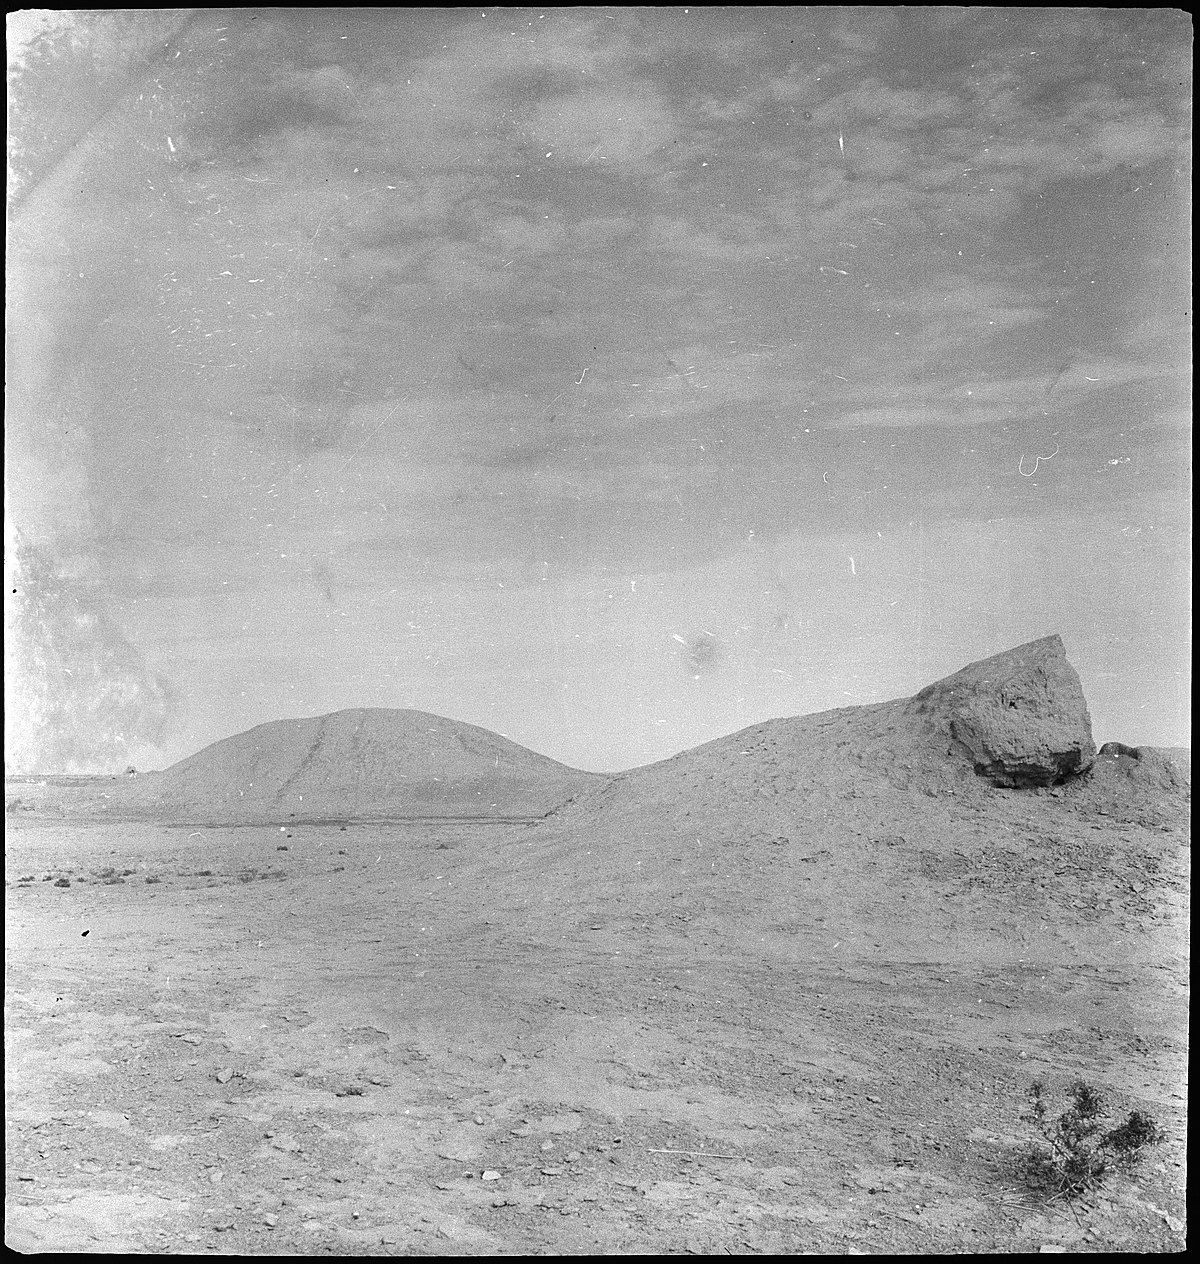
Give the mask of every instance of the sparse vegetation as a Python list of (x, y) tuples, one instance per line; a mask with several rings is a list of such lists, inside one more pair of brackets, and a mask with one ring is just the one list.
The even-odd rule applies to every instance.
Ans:
[(1071, 1104), (1056, 1118), (1051, 1117), (1043, 1084), (1036, 1080), (1030, 1088), (1030, 1111), (1027, 1116), (1043, 1139), (1031, 1143), (1024, 1151), (1022, 1173), (1027, 1184), (1056, 1198), (1069, 1200), (1098, 1187), (1113, 1170), (1129, 1168), (1140, 1159), (1145, 1148), (1162, 1142), (1166, 1137), (1155, 1120), (1142, 1111), (1132, 1111), (1123, 1123), (1104, 1130), (1105, 1102), (1099, 1091), (1079, 1078), (1069, 1088)]

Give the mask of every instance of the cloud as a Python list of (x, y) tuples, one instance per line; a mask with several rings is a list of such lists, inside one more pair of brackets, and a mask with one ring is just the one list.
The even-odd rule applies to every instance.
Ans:
[(634, 88), (593, 88), (540, 102), (535, 106), (532, 119), (533, 131), (548, 147), (546, 157), (579, 165), (593, 162), (636, 171), (646, 169), (649, 158), (670, 141), (674, 133), (674, 127), (665, 105), (657, 91), (645, 84)]
[(167, 739), (179, 707), (170, 680), (149, 668), (140, 652), (126, 639), (97, 589), (67, 576), (33, 545), (18, 536), (9, 552), (11, 571), (6, 584), (13, 594), (6, 636), (6, 768), (13, 772), (100, 773), (122, 771), (135, 748), (160, 747)]
[(37, 369), (17, 383), (26, 402), (19, 440), (38, 449), (60, 528), (97, 542), (127, 537), (253, 541), (270, 486), (291, 515), (353, 543), (381, 517), (379, 557), (409, 534), (449, 565), (455, 544), (486, 555), (494, 539), (581, 531), (579, 547), (606, 548), (590, 533), (614, 505), (641, 531), (704, 551), (722, 532), (671, 535), (673, 506), (757, 493), (730, 453), (748, 453), (780, 480), (809, 474), (792, 443), (809, 428), (886, 433), (1040, 417), (1067, 343), (1072, 357), (1050, 403), (1065, 414), (1109, 387), (1151, 377), (1157, 327), (1104, 339), (1079, 319), (1064, 336), (1059, 314), (1078, 306), (1078, 283), (1050, 276), (1038, 243), (1014, 229), (1014, 207), (1036, 218), (1042, 195), (1060, 190), (1064, 230), (1096, 200), (1076, 179), (1180, 150), (1167, 82), (1148, 42), (1092, 15), (1027, 16), (1036, 40), (985, 11), (942, 33), (936, 58), (923, 49), (934, 19), (917, 11), (771, 11), (769, 39), (731, 11), (601, 13), (339, 11), (324, 22), (282, 11), (196, 18), (183, 51), (89, 151), (87, 198), (63, 188), (14, 341)]
[(834, 11), (830, 34), (841, 48), (852, 54), (868, 54), (876, 52), (880, 42), (894, 36), (900, 16), (890, 7), (865, 7), (859, 8), (842, 7)]

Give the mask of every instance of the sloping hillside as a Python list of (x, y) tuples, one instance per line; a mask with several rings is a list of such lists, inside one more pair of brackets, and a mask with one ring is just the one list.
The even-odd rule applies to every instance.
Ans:
[(904, 792), (934, 798), (975, 799), (991, 788), (1034, 789), (1077, 783), (1096, 761), (1090, 719), (1080, 683), (1058, 636), (1049, 636), (971, 665), (905, 699), (765, 722), (648, 766), (623, 773), (572, 807), (575, 816), (594, 810), (609, 812), (625, 807), (663, 811), (674, 821), (701, 818), (738, 830), (781, 827), (800, 818), (827, 815), (841, 804)]

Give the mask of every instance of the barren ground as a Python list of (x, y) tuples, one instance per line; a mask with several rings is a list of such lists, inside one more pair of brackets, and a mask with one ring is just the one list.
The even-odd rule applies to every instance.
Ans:
[[(582, 826), (570, 812), (536, 824), (382, 823), (200, 828), (78, 820), (10, 784), (6, 872), (7, 1243), (17, 1249), (261, 1254), (834, 1253), (1072, 1250), (1174, 1251), (1184, 1248), (1187, 835), (1182, 817), (1116, 811), (1052, 792), (990, 792), (959, 803), (883, 791), (810, 816), (791, 831), (703, 819)], [(1074, 1210), (1027, 1191), (1015, 1173), (1028, 1085), (1040, 1076), (1057, 1092), (1077, 1075), (1097, 1084), (1121, 1112), (1139, 1106), (1163, 1123), (1171, 1140)]]

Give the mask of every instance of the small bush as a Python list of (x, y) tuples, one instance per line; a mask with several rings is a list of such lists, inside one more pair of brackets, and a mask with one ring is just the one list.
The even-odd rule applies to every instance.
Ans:
[(1124, 1122), (1104, 1130), (1105, 1101), (1095, 1088), (1078, 1079), (1070, 1087), (1071, 1104), (1055, 1119), (1051, 1119), (1042, 1082), (1036, 1081), (1031, 1085), (1029, 1119), (1044, 1140), (1031, 1143), (1025, 1152), (1023, 1174), (1028, 1185), (1048, 1192), (1052, 1198), (1070, 1199), (1098, 1187), (1112, 1170), (1130, 1167), (1139, 1160), (1145, 1147), (1161, 1143), (1166, 1136), (1151, 1117), (1140, 1111), (1132, 1111)]

